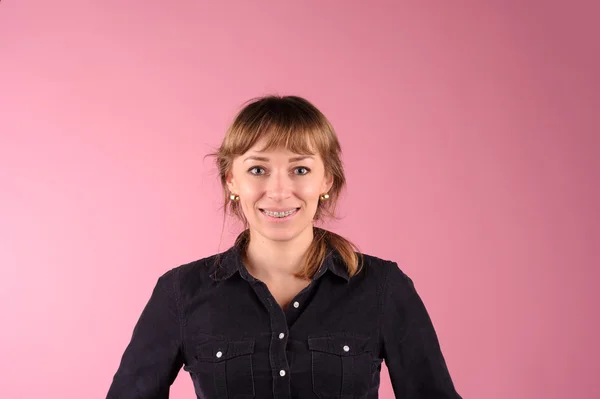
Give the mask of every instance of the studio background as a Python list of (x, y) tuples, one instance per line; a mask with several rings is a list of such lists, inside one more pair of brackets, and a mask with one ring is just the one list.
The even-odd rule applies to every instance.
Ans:
[[(244, 101), (265, 94), (297, 94), (315, 103), (333, 123), (342, 144), (348, 184), (339, 209), (340, 220), (325, 226), (355, 241), (363, 252), (396, 261), (413, 280), (431, 315), (455, 385), (463, 398), (518, 399), (598, 398), (599, 276), (599, 47), (596, 2), (478, 1), (433, 2), (383, 1), (68, 1), (1, 0), (0, 4), (0, 380), (1, 398), (79, 399), (104, 397), (139, 315), (158, 277), (169, 269), (228, 248), (240, 227), (228, 222), (222, 236), (221, 191), (212, 159), (203, 157), (218, 146), (226, 128)], [(182, 370), (171, 391), (173, 399), (194, 398), (190, 376)], [(381, 398), (393, 398), (385, 367), (382, 372)]]

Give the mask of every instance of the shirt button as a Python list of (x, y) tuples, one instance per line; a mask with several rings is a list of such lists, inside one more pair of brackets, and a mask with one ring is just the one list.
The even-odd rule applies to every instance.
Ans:
[(286, 374), (285, 370), (280, 370), (280, 373), (279, 373), (281, 377), (284, 377)]
[(219, 351), (216, 353), (216, 357), (218, 358), (221, 358), (223, 354), (221, 351)]
[(284, 333), (280, 333), (279, 335), (279, 339), (283, 339), (285, 336), (285, 334)]
[(297, 301), (293, 303), (294, 308), (299, 308), (300, 305), (299, 302), (297, 302)]
[(349, 346), (345, 345), (344, 347), (343, 345), (343, 349), (345, 352), (349, 352), (350, 349)]

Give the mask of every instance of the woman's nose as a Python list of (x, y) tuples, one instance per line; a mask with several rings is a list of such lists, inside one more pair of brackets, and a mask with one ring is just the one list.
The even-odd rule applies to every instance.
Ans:
[(269, 178), (266, 189), (268, 197), (275, 200), (279, 200), (287, 198), (291, 195), (291, 181), (287, 173), (273, 173)]

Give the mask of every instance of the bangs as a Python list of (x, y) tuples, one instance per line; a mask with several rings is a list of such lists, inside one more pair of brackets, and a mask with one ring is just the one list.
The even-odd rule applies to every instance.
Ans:
[(265, 139), (266, 145), (259, 150), (264, 151), (282, 148), (301, 155), (313, 155), (318, 152), (323, 156), (329, 152), (327, 137), (331, 134), (331, 128), (323, 115), (313, 106), (305, 100), (301, 100), (293, 97), (286, 97), (287, 102), (277, 98), (268, 98), (249, 104), (239, 113), (231, 127), (228, 136), (228, 142), (224, 144), (230, 154), (241, 155), (245, 153), (261, 139)]

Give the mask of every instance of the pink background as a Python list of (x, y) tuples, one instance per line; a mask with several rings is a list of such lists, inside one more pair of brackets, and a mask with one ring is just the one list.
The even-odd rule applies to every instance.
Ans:
[[(0, 2), (0, 295), (2, 307), (0, 336), (1, 398), (103, 398), (136, 321), (159, 275), (173, 267), (227, 248), (238, 229), (228, 224), (221, 240), (220, 195), (215, 168), (204, 155), (218, 145), (231, 118), (243, 101), (262, 94), (299, 94), (314, 102), (332, 121), (342, 142), (349, 186), (340, 208), (341, 220), (327, 226), (355, 241), (364, 252), (397, 261), (413, 279), (433, 318), (455, 385), (464, 398), (511, 399), (599, 398), (599, 176), (598, 160), (600, 123), (598, 9), (574, 2), (504, 1), (413, 2), (283, 1), (57, 1), (5, 0)], [(173, 399), (194, 397), (190, 376), (182, 370), (172, 389)], [(387, 373), (382, 373), (381, 398), (393, 398)]]

